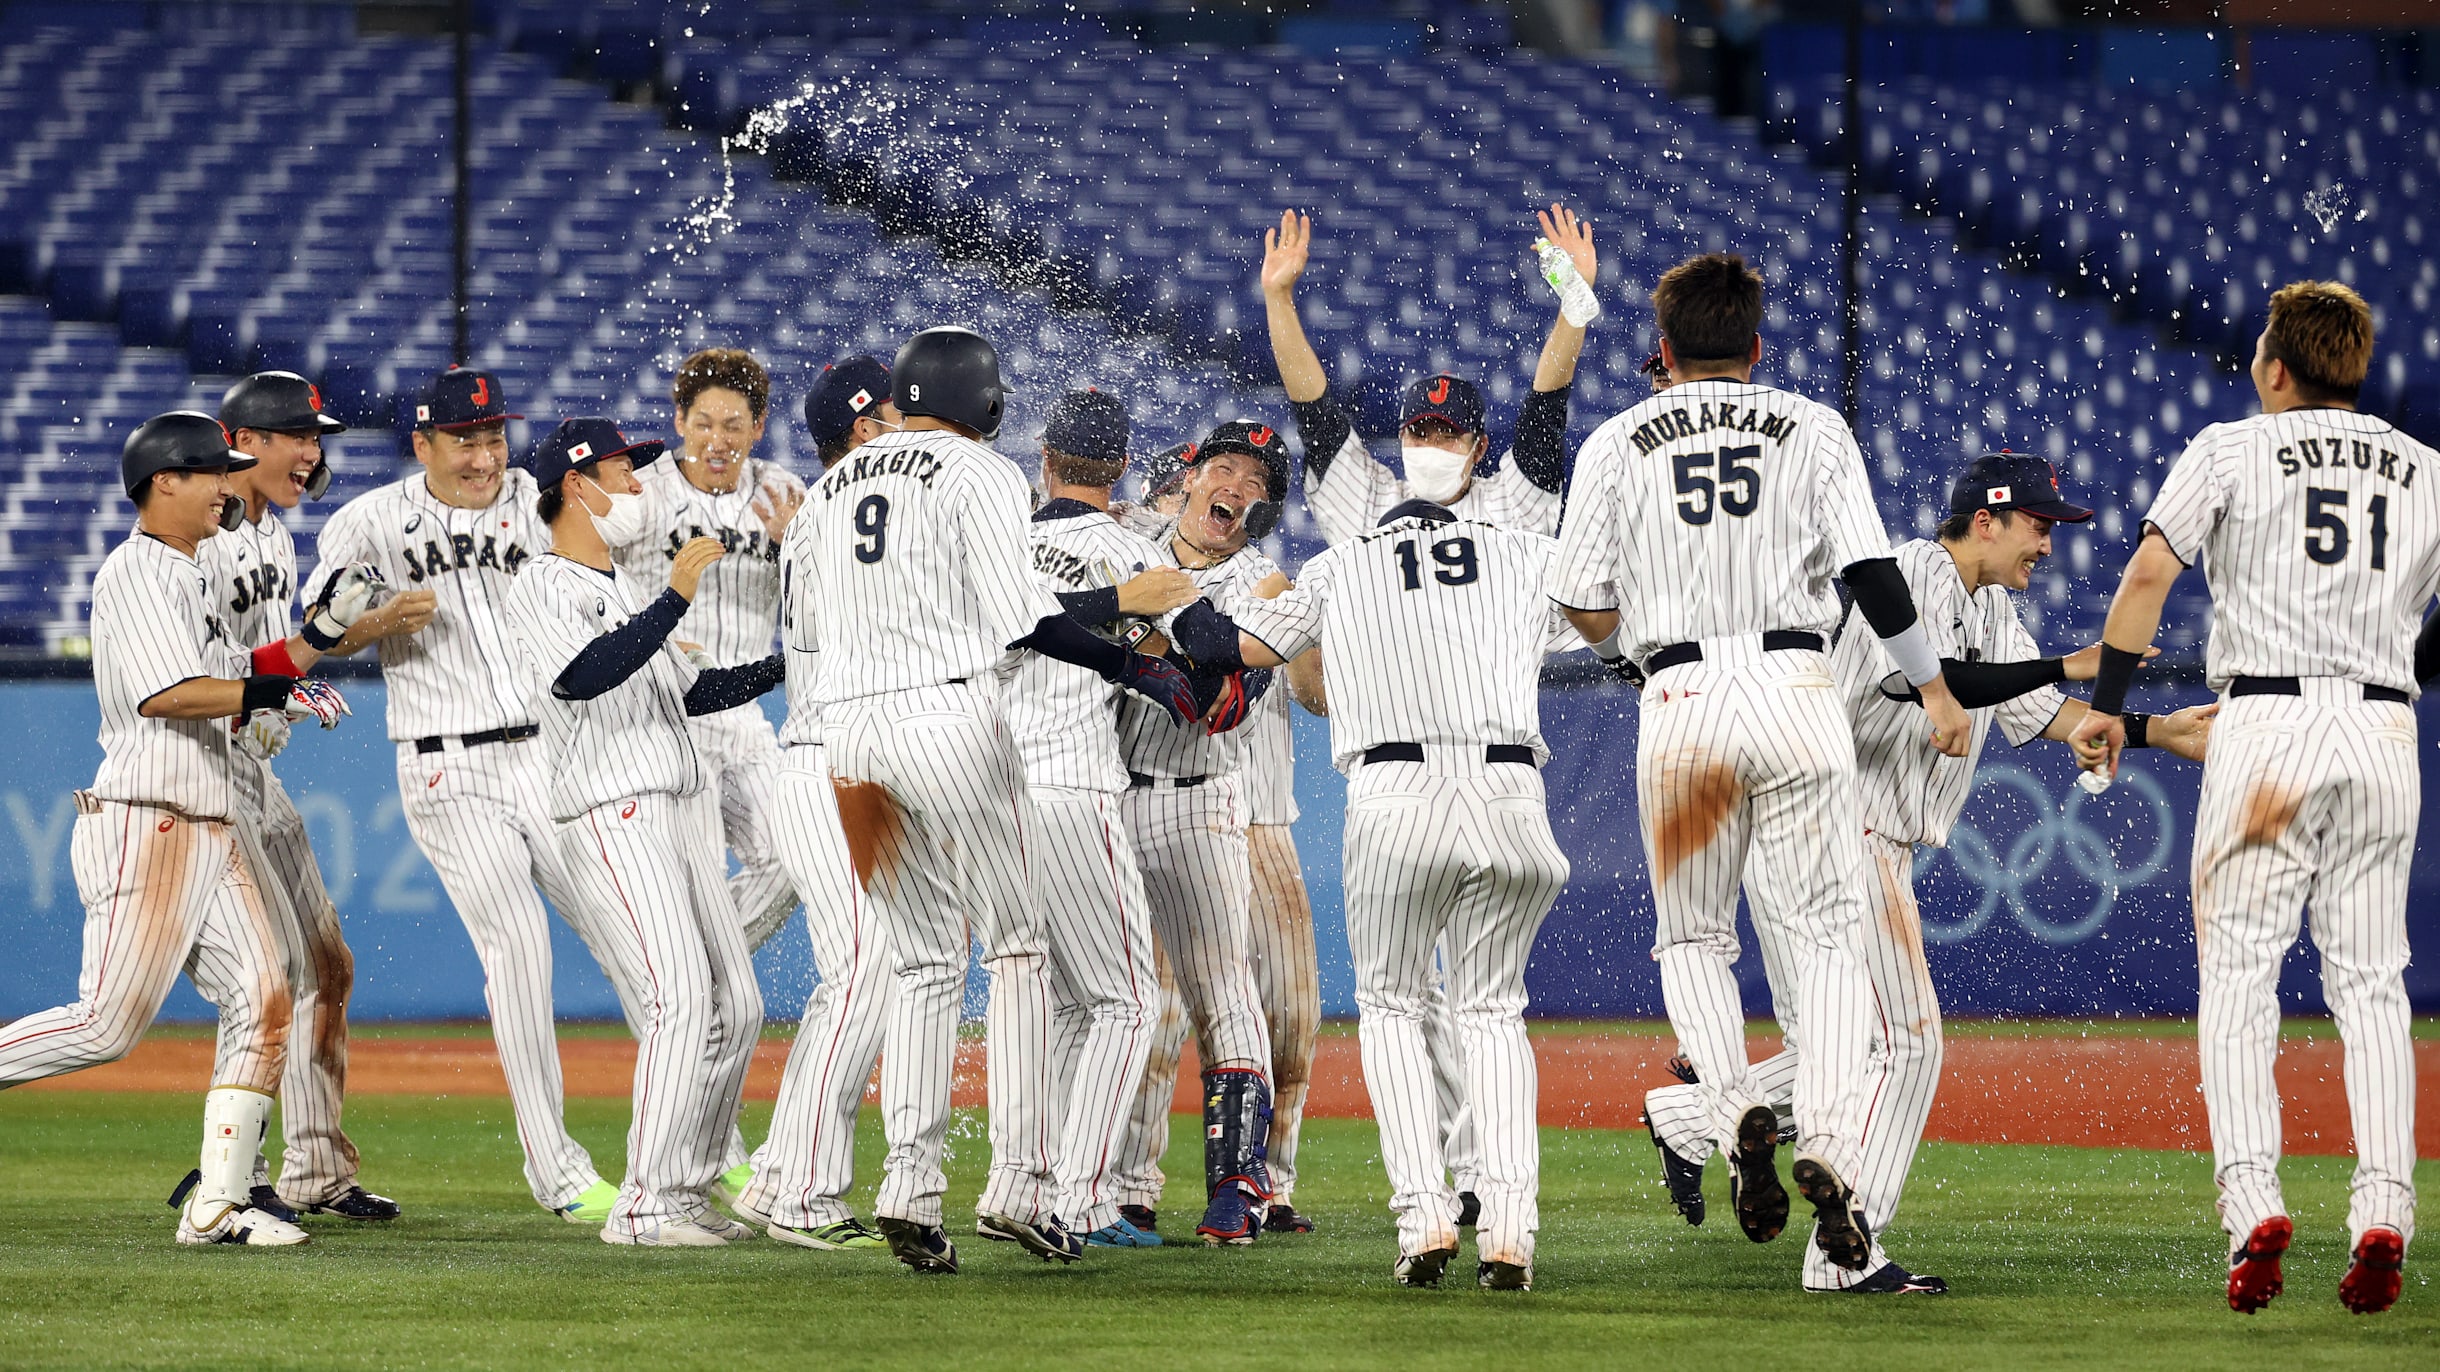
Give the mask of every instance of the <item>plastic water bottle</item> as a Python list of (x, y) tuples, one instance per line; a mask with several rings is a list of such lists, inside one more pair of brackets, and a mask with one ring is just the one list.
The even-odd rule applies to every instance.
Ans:
[(2112, 786), (2112, 778), (2104, 773), (2093, 771), (2080, 771), (2075, 781), (2085, 793), (2092, 796), (2100, 796)]
[(1585, 280), (1566, 251), (1545, 238), (1537, 238), (1534, 245), (1543, 278), (1560, 298), (1562, 316), (1568, 324), (1581, 328), (1599, 317), (1601, 306), (1591, 284)]

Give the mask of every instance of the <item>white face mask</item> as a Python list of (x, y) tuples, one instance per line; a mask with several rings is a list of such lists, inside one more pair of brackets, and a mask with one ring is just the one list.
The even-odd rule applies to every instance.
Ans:
[(1404, 443), (1400, 448), (1410, 494), (1431, 503), (1445, 505), (1458, 497), (1464, 489), (1473, 465), (1473, 458), (1468, 454), (1435, 447)]
[(588, 478), (588, 482), (610, 503), (608, 514), (593, 514), (589, 507), (586, 511), (596, 531), (609, 547), (624, 547), (638, 540), (645, 534), (648, 514), (641, 494), (610, 493)]

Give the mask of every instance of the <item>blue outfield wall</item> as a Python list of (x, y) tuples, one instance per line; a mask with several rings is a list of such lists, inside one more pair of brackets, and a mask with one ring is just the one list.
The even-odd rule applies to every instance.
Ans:
[[(2185, 868), (2199, 767), (2141, 753), (2119, 786), (2097, 800), (2073, 787), (2064, 748), (2038, 743), (2019, 752), (2001, 743), (1988, 750), (1978, 791), (1952, 848), (1919, 865), (1928, 946), (1944, 1005), (1957, 1014), (2184, 1016), (2197, 998)], [(381, 735), (382, 688), (369, 680), (344, 684), (357, 713), (336, 733), (301, 730), (279, 767), (306, 818), (359, 964), (354, 1016), (363, 1021), (479, 1017), (485, 1012), (477, 960), (432, 871), (405, 832), (396, 791), (394, 753)], [(1555, 756), (1546, 773), (1555, 828), (1575, 875), (1540, 938), (1528, 975), (1536, 1014), (1566, 1016), (1658, 1016), (1658, 975), (1649, 955), (1652, 919), (1633, 794), (1634, 707), (1620, 690), (1595, 686), (1545, 691), (1542, 711)], [(0, 965), (0, 1021), (74, 996), (83, 922), (68, 859), (72, 788), (88, 782), (98, 761), (96, 704), (85, 682), (0, 683), (0, 838), (0, 935), (12, 952)], [(1353, 1013), (1353, 983), (1338, 882), (1343, 784), (1326, 763), (1325, 724), (1298, 713), (1298, 836), (1315, 910), (1326, 1010)], [(564, 926), (555, 925), (557, 1006), (568, 1018), (614, 1018), (616, 1001), (590, 956)], [(791, 925), (757, 959), (773, 1017), (793, 1017), (813, 983), (810, 954), (800, 923)], [(2440, 858), (2419, 847), (2408, 921), (2413, 940), (2440, 941)], [(2293, 1011), (2321, 1008), (2309, 939), (2289, 958), (2282, 998)], [(2427, 963), (2408, 972), (2417, 1009), (2440, 1010), (2440, 978)], [(1740, 963), (1750, 1008), (1768, 1008), (1757, 958)], [(182, 983), (166, 1014), (208, 1019), (210, 1009)]]

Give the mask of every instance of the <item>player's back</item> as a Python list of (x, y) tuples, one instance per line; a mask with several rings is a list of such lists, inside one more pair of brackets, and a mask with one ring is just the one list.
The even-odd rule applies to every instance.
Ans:
[(995, 670), (1010, 644), (1032, 631), (1040, 604), (1057, 605), (1034, 585), (1026, 551), (1027, 488), (1009, 460), (981, 444), (944, 430), (889, 433), (859, 447), (828, 470), (807, 496), (815, 548), (804, 565), (823, 613), (819, 639), (821, 677), (815, 696), (825, 703), (970, 679)]
[(2341, 409), (2306, 408), (2210, 426), (2197, 435), (2162, 486), (2148, 517), (2183, 561), (2204, 569), (2214, 606), (2206, 666), (2215, 688), (2234, 676), (2340, 677), (2413, 693), (2413, 646), (2425, 608), (2440, 585), (2440, 455), (2380, 419)]
[[(1038, 654), (1025, 655), (1005, 696), (1006, 713), (1031, 785), (1114, 791), (1125, 789), (1128, 777), (1121, 762), (1116, 729), (1119, 688), (1085, 669)], [(1065, 500), (1046, 503), (1029, 524), (1029, 552), (1035, 573), (1053, 594), (1117, 586), (1146, 566), (1169, 560), (1141, 536), (1126, 529), (1104, 511)]]
[(1659, 646), (1787, 629), (1828, 634), (1840, 610), (1829, 580), (1851, 562), (1888, 553), (1853, 436), (1834, 410), (1764, 384), (1707, 378), (1678, 385), (1605, 422), (1584, 445), (1563, 535), (1563, 587), (1606, 578), (1615, 586), (1622, 621), (1621, 648), (1639, 660)]

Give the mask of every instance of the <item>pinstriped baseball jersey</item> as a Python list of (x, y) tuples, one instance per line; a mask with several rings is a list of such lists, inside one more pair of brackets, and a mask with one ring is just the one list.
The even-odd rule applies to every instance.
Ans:
[(1252, 600), (1232, 613), (1241, 627), (1287, 658), (1327, 643), (1333, 763), (1345, 773), (1361, 765), (1365, 750), (1381, 743), (1527, 746), (1544, 762), (1549, 753), (1538, 726), (1538, 666), (1548, 650), (1582, 644), (1550, 605), (1546, 579), (1555, 544), (1548, 536), (1498, 527), (1480, 520), (1443, 521), (1437, 508), (1416, 502), (1406, 508), (1431, 512), (1393, 517), (1368, 534), (1334, 545), (1306, 563), (1297, 586), (1273, 601)]
[[(1007, 719), (1017, 743), (1029, 785), (1115, 793), (1127, 788), (1127, 770), (1121, 760), (1116, 730), (1119, 688), (1086, 669), (1029, 652), (1002, 696)], [(1064, 502), (1045, 506), (1028, 525), (1032, 565), (1043, 587), (1054, 594), (1118, 584), (1145, 566), (1166, 561), (1158, 549), (1105, 513)]]
[[(1374, 525), (1384, 513), (1412, 498), (1405, 483), (1374, 457), (1361, 438), (1351, 430), (1317, 482), (1308, 482), (1305, 502), (1331, 544), (1360, 535)], [(1511, 451), (1491, 472), (1478, 474), (1465, 492), (1448, 507), (1456, 516), (1505, 527), (1551, 533), (1558, 528), (1563, 494), (1542, 489), (1525, 476)]]
[[(2040, 736), (2064, 705), (2062, 693), (2048, 685), (1995, 706), (1968, 711), (1974, 729), (1965, 757), (1949, 757), (1931, 746), (1920, 706), (1885, 697), (1880, 686), (1896, 669), (1870, 627), (1849, 622), (1832, 652), (1832, 668), (1855, 723), (1859, 797), (1865, 829), (1898, 842), (1943, 846), (1971, 790), (1979, 754), (1994, 722), (2016, 747)], [(2014, 597), (1996, 583), (1969, 595), (1950, 553), (1936, 540), (1912, 540), (1895, 549), (1894, 557), (1910, 589), (1929, 644), (1940, 658), (1985, 662), (2027, 661), (2042, 656), (2020, 621)]]
[(1291, 694), (1284, 677), (1275, 677), (1271, 688), (1255, 705), (1250, 718), (1235, 731), (1245, 736), (1242, 772), (1249, 825), (1285, 825), (1294, 823), (1300, 814), (1295, 798), (1293, 745), (1289, 711)]
[[(1121, 699), (1119, 710), (1119, 746), (1128, 770), (1159, 777), (1215, 776), (1234, 774), (1241, 768), (1248, 743), (1241, 728), (1215, 736), (1207, 734), (1199, 725), (1178, 726), (1162, 706), (1130, 692)], [(1233, 619), (1246, 606), (1264, 603), (1252, 594), (1252, 588), (1279, 569), (1266, 555), (1251, 544), (1210, 568), (1187, 569), (1190, 578), (1216, 608)], [(1178, 565), (1172, 545), (1166, 538), (1153, 548), (1154, 565)]]
[(1676, 643), (1778, 630), (1831, 631), (1840, 615), (1830, 578), (1856, 561), (1887, 556), (1889, 547), (1853, 435), (1835, 410), (1765, 385), (1709, 379), (1676, 385), (1604, 423), (1587, 441), (1578, 460), (1550, 594), (1564, 606), (1621, 612), (1620, 647), (1634, 660)]
[(2377, 418), (2343, 410), (2313, 408), (2211, 425), (2195, 436), (2162, 485), (2146, 518), (2185, 564), (2203, 566), (2215, 607), (2205, 663), (2211, 687), (2221, 691), (2233, 676), (2335, 676), (2415, 693), (2412, 646), (2440, 575), (2440, 455)]
[(696, 745), (686, 727), (684, 696), (698, 672), (674, 646), (665, 643), (640, 671), (598, 697), (581, 701), (558, 698), (552, 683), (591, 642), (632, 618), (648, 601), (622, 573), (599, 571), (554, 553), (545, 553), (530, 562), (510, 586), (506, 615), (524, 659), (524, 679), (532, 691), (550, 771), (550, 808), (553, 819), (569, 823), (595, 807), (649, 792), (688, 796), (703, 789), (707, 779)]
[(814, 552), (810, 502), (792, 518), (782, 543), (778, 608), (781, 647), (785, 662), (786, 718), (777, 735), (782, 747), (819, 745), (822, 741), (822, 709), (815, 697), (821, 658), (818, 631), (818, 606), (812, 602), (809, 563)]
[(1008, 460), (986, 446), (944, 430), (887, 433), (859, 447), (828, 470), (807, 495), (809, 544), (803, 595), (823, 608), (817, 700), (823, 704), (977, 678), (997, 670), (1011, 643), (1030, 634), (1041, 619), (1061, 612), (1060, 603), (1036, 580), (1026, 551), (1031, 489)]
[(686, 480), (676, 457), (647, 465), (636, 473), (648, 511), (645, 537), (613, 552), (617, 564), (638, 586), (654, 593), (666, 585), (676, 550), (696, 537), (720, 540), (728, 553), (704, 571), (695, 596), (672, 638), (698, 643), (719, 667), (744, 665), (769, 655), (780, 595), (780, 546), (771, 540), (753, 506), (765, 487), (801, 495), (804, 483), (782, 466), (750, 459), (735, 490), (724, 493), (704, 492)]
[[(218, 531), (199, 545), (196, 555), (232, 643), (243, 650), (286, 639), (291, 633), (291, 608), (296, 589), (296, 564), (293, 538), (272, 507), (267, 506), (259, 520), (241, 522), (236, 530)], [(284, 711), (257, 711), (251, 722), (284, 742), (289, 728)]]
[(504, 608), (511, 581), (531, 557), (550, 548), (549, 532), (534, 512), (536, 488), (529, 472), (510, 468), (495, 503), (478, 511), (449, 506), (430, 493), (421, 470), (350, 501), (331, 516), (317, 539), (318, 560), (301, 597), (309, 604), (336, 573), (357, 562), (375, 566), (395, 591), (432, 590), (437, 598), (434, 620), (417, 634), (381, 639), (379, 648), (386, 686), (388, 736), (400, 740), (480, 732), (535, 723), (517, 650), (510, 638)]
[(168, 807), (198, 819), (230, 819), (236, 807), (235, 769), (253, 764), (234, 750), (226, 719), (161, 719), (142, 716), (143, 702), (180, 682), (200, 678), (235, 679), (245, 677), (244, 648), (233, 641), (211, 598), (201, 564), (158, 538), (136, 531), (106, 557), (93, 582), (90, 617), (94, 681), (101, 709), (99, 740), (105, 754), (90, 791), (99, 799)]

